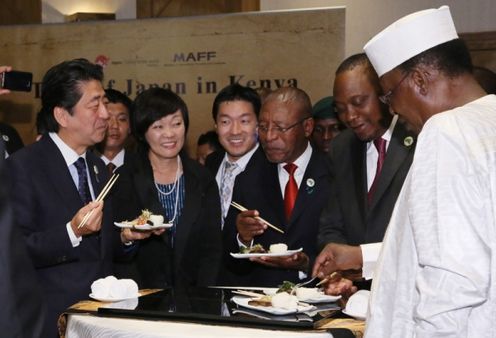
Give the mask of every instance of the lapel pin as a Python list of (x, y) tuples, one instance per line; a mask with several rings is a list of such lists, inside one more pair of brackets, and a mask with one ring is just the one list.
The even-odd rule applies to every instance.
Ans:
[(306, 185), (311, 188), (315, 186), (315, 180), (311, 178), (308, 178), (306, 181)]
[(307, 194), (312, 194), (314, 190), (315, 182), (315, 180), (311, 178), (308, 178), (306, 181), (306, 190)]
[(408, 137), (405, 137), (403, 144), (408, 147), (412, 145), (414, 141), (413, 137), (409, 136), (407, 136)]
[(9, 140), (9, 139), (8, 135), (2, 135), (3, 140), (6, 142), (10, 141)]
[(95, 174), (96, 181), (99, 183), (100, 183), (99, 180), (99, 174), (98, 167), (95, 165), (93, 165), (93, 170)]

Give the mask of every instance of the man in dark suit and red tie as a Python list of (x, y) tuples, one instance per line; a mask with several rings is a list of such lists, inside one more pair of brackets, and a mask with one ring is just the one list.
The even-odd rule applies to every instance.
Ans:
[[(61, 63), (51, 68), (43, 78), (41, 95), (42, 107), (39, 114), (48, 133), (37, 142), (20, 150), (7, 159), (7, 168), (12, 183), (11, 196), (15, 223), (22, 231), (28, 251), (34, 264), (38, 281), (42, 291), (46, 310), (45, 323), (41, 337), (57, 337), (57, 317), (69, 306), (82, 299), (86, 299), (91, 291), (90, 286), (93, 281), (110, 274), (114, 252), (124, 251), (124, 243), (134, 239), (132, 233), (118, 233), (113, 229), (110, 209), (104, 207), (103, 201), (94, 201), (107, 182), (108, 176), (104, 163), (87, 148), (103, 140), (109, 116), (104, 103), (105, 94), (102, 85), (103, 73), (101, 68), (81, 58)], [(79, 226), (88, 212), (93, 212), (83, 227)]]
[[(241, 247), (249, 247), (259, 243), (268, 250), (271, 244), (284, 243), (291, 249), (303, 248), (303, 251), (286, 257), (271, 258), (267, 257), (238, 262), (238, 274), (245, 276), (248, 284), (255, 286), (277, 286), (286, 280), (297, 283), (306, 279), (309, 273), (309, 269), (318, 252), (316, 242), (319, 216), (330, 191), (330, 175), (328, 163), (325, 155), (312, 149), (308, 139), (313, 129), (312, 109), (309, 97), (303, 90), (291, 87), (285, 87), (270, 93), (264, 100), (259, 118), (259, 133), (260, 141), (269, 162), (248, 174), (238, 176), (232, 199), (250, 210), (239, 213), (231, 208), (225, 223), (235, 222), (237, 231), (232, 235), (229, 250), (238, 252)], [(254, 217), (259, 216), (284, 231), (283, 235)]]
[(346, 268), (363, 269), (362, 276), (368, 279), (372, 278), (376, 258), (397, 198), (413, 159), (416, 137), (414, 132), (408, 130), (379, 98), (381, 91), (378, 77), (365, 54), (356, 54), (343, 61), (337, 70), (334, 85), (334, 100), (339, 119), (349, 128), (335, 138), (331, 146), (330, 154), (332, 173), (331, 195), (320, 219), (319, 246), (324, 249), (318, 258), (314, 273), (320, 272), (322, 276), (344, 264)]

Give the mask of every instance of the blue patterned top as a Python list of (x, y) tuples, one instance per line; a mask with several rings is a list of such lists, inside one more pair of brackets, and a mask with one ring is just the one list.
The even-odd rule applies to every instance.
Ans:
[[(181, 175), (177, 186), (175, 186), (175, 183), (167, 184), (162, 184), (156, 183), (157, 188), (159, 189), (157, 192), (159, 200), (161, 204), (165, 211), (164, 217), (169, 223), (174, 217), (173, 226), (170, 230), (171, 232), (172, 246), (173, 244), (176, 231), (176, 227), (184, 206), (185, 192), (185, 188), (184, 175)], [(180, 197), (177, 203), (177, 212), (176, 209), (176, 196)], [(177, 189), (179, 189), (179, 195), (177, 195)]]

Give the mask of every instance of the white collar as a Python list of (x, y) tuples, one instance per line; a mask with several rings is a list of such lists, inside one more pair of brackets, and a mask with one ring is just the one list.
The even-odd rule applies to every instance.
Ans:
[[(238, 167), (243, 172), (247, 165), (254, 153), (258, 148), (259, 147), (259, 143), (257, 142), (255, 146), (255, 147), (245, 154), (240, 158), (234, 162)], [(227, 152), (226, 152), (223, 160), (221, 165), (222, 165), (226, 162), (229, 161)]]
[(61, 139), (58, 134), (54, 132), (50, 132), (49, 135), (57, 147), (60, 151), (68, 167), (76, 162), (79, 157), (83, 157), (86, 161), (86, 150), (82, 155), (78, 154)]
[(106, 156), (102, 154), (101, 157), (105, 164), (106, 165), (111, 162), (117, 167), (119, 167), (123, 165), (124, 164), (125, 150), (126, 149), (122, 149), (112, 160), (108, 159)]

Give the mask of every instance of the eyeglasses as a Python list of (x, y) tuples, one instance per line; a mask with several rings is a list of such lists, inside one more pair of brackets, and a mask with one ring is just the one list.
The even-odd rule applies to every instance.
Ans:
[(387, 105), (390, 105), (392, 97), (393, 96), (395, 91), (399, 88), (401, 84), (407, 77), (407, 76), (411, 73), (407, 72), (394, 88), (388, 91), (386, 94), (379, 96), (379, 100), (383, 103)]
[[(276, 124), (275, 127), (271, 128), (270, 129), (271, 130), (275, 133), (279, 134), (283, 134), (287, 132), (296, 126), (300, 124), (311, 117), (306, 117), (287, 127), (281, 127)], [(258, 127), (259, 133), (268, 133), (269, 130), (268, 126), (260, 125)]]

